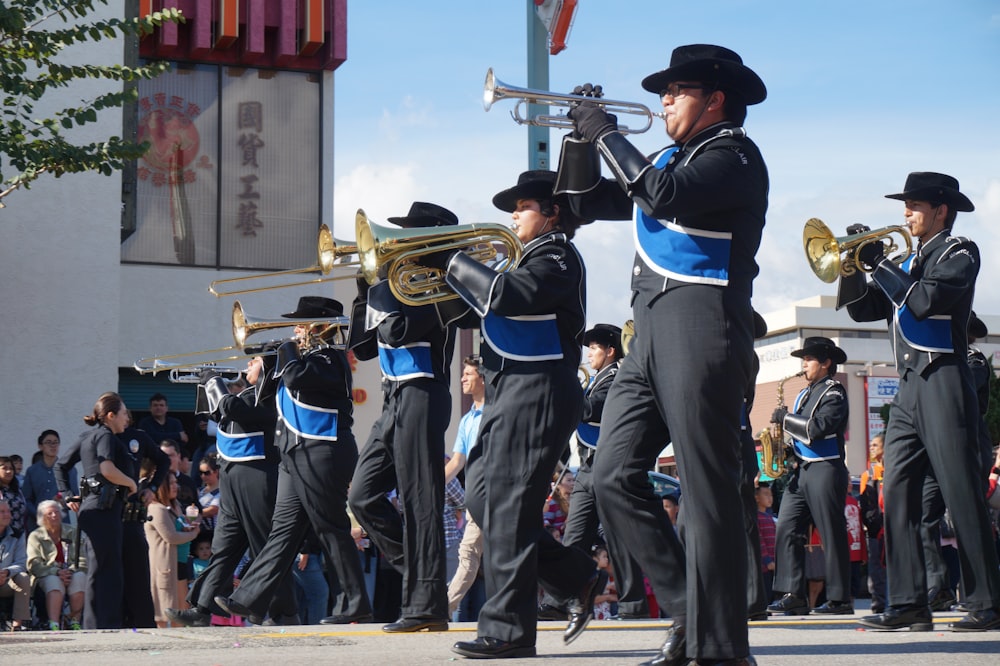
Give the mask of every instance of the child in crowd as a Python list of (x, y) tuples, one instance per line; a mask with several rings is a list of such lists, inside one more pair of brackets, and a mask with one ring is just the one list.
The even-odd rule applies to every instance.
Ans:
[(192, 580), (200, 576), (203, 571), (207, 568), (212, 555), (211, 544), (211, 540), (206, 538), (199, 538), (193, 543), (191, 564), (192, 568)]

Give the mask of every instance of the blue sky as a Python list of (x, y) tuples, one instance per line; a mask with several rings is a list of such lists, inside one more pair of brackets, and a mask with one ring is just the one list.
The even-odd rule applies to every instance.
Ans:
[[(855, 221), (878, 227), (902, 223), (902, 204), (882, 197), (901, 190), (907, 172), (929, 170), (954, 174), (978, 210), (960, 215), (956, 232), (978, 241), (984, 257), (975, 307), (982, 313), (1000, 315), (1000, 230), (1000, 5), (990, 0), (848, 0), (822, 3), (785, 0), (624, 0), (581, 0), (566, 51), (549, 58), (550, 90), (566, 92), (585, 82), (602, 83), (609, 98), (641, 102), (657, 110), (658, 100), (639, 86), (642, 77), (667, 66), (673, 47), (702, 41), (735, 49), (768, 85), (768, 100), (751, 108), (745, 125), (765, 157), (771, 175), (770, 208), (758, 260), (762, 271), (755, 284), (754, 306), (765, 312), (816, 294), (835, 294), (835, 285), (822, 284), (808, 269), (800, 241), (805, 220), (819, 216), (838, 234)], [(463, 222), (510, 222), (489, 203), (494, 193), (513, 184), (528, 164), (527, 131), (508, 117), (512, 102), (500, 102), (487, 114), (481, 104), (483, 80), (490, 66), (505, 83), (526, 86), (526, 0), (386, 1), (348, 3), (348, 59), (335, 73), (335, 236), (353, 239), (354, 210), (362, 207), (374, 221), (405, 213), (413, 200), (433, 201), (454, 210)], [(588, 266), (588, 320), (620, 323), (629, 317), (628, 285), (633, 252), (629, 224), (597, 221), (579, 231), (576, 242)], [(670, 143), (659, 122), (633, 142), (648, 154)], [(557, 162), (560, 131), (551, 131), (552, 163)]]

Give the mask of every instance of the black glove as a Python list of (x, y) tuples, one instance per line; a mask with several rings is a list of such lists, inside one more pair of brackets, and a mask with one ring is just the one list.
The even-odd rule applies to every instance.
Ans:
[(595, 142), (606, 134), (617, 130), (618, 126), (617, 117), (608, 113), (596, 103), (591, 101), (585, 101), (570, 111), (566, 116), (574, 122), (574, 135), (591, 142)]
[(445, 272), (448, 264), (451, 259), (459, 250), (444, 250), (435, 252), (422, 256), (417, 262), (422, 266), (435, 269)]
[(225, 381), (219, 376), (214, 376), (205, 383), (205, 392), (208, 404), (208, 410), (210, 414), (216, 413), (221, 402), (224, 397), (229, 394), (228, 386)]
[(854, 235), (870, 231), (869, 227), (863, 224), (856, 223), (847, 227), (847, 233), (850, 235)]
[(864, 244), (856, 253), (857, 260), (861, 262), (872, 269), (876, 268), (881, 262), (885, 260), (884, 249), (884, 244), (880, 241), (875, 241)]
[(370, 286), (363, 274), (359, 272), (356, 277), (356, 281), (358, 292), (358, 300), (367, 300), (368, 292)]
[(203, 369), (199, 374), (198, 379), (200, 384), (206, 384), (213, 378), (220, 376), (219, 373), (212, 369)]
[(787, 407), (781, 407), (774, 410), (771, 417), (771, 423), (783, 424), (785, 416), (789, 413)]
[(281, 373), (288, 364), (300, 358), (299, 347), (297, 342), (291, 340), (282, 343), (277, 350), (277, 355), (275, 371)]

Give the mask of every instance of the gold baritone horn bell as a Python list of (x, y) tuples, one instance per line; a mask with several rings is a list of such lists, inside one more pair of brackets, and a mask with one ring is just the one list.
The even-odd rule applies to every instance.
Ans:
[[(818, 218), (810, 218), (803, 229), (803, 244), (807, 259), (811, 268), (817, 277), (827, 283), (832, 283), (842, 276), (849, 276), (858, 271), (869, 272), (871, 271), (856, 259), (859, 250), (870, 243), (878, 242), (884, 244), (884, 252), (893, 263), (902, 264), (912, 253), (912, 238), (905, 226), (889, 226), (860, 233), (836, 237), (826, 225)], [(893, 240), (893, 234), (899, 235), (899, 243)], [(905, 250), (900, 252), (902, 246)]]

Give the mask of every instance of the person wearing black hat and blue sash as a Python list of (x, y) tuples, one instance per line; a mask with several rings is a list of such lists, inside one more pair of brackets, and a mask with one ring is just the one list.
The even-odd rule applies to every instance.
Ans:
[(853, 614), (850, 580), (850, 558), (846, 520), (844, 511), (849, 475), (845, 462), (845, 434), (849, 413), (846, 390), (834, 377), (838, 366), (847, 360), (846, 353), (826, 337), (807, 337), (802, 348), (790, 353), (802, 360), (802, 368), (808, 384), (798, 395), (791, 410), (779, 406), (772, 416), (772, 424), (779, 424), (791, 437), (796, 462), (783, 495), (776, 528), (774, 590), (785, 592), (782, 598), (767, 607), (768, 613), (782, 615), (803, 615), (809, 613), (804, 548), (809, 525), (814, 524), (822, 536), (826, 563), (825, 578), (827, 602), (811, 610), (816, 614)]
[[(443, 514), (445, 433), (451, 416), (450, 369), (456, 334), (455, 320), (468, 310), (463, 304), (456, 309), (455, 301), (419, 306), (402, 305), (392, 294), (387, 280), (382, 278), (370, 287), (359, 279), (359, 295), (354, 304), (351, 346), (358, 360), (378, 359), (382, 373), (383, 407), (362, 452), (351, 486), (350, 503), (354, 515), (390, 565), (404, 576), (400, 618), (382, 627), (388, 633), (448, 630), (447, 586)], [(459, 222), (455, 213), (433, 203), (413, 202), (406, 217), (388, 217), (388, 221), (404, 228), (452, 226)], [(398, 491), (403, 517), (386, 496), (392, 489)]]
[[(932, 474), (939, 485), (944, 504), (951, 510), (957, 539), (964, 554), (960, 561), (969, 614), (949, 626), (953, 631), (982, 631), (1000, 628), (1000, 571), (984, 495), (979, 437), (979, 409), (971, 371), (967, 363), (968, 325), (981, 261), (978, 246), (969, 239), (951, 234), (958, 212), (973, 212), (974, 207), (953, 176), (932, 172), (915, 172), (908, 174), (903, 192), (885, 196), (904, 202), (904, 214), (910, 234), (919, 241), (915, 252), (899, 266), (885, 258), (883, 243), (869, 243), (857, 250), (857, 260), (872, 271), (868, 282), (860, 272), (840, 278), (838, 307), (845, 306), (854, 321), (887, 320), (900, 382), (885, 435), (885, 533), (889, 602), (885, 612), (861, 618), (862, 625), (876, 629), (931, 630), (933, 626), (919, 528), (923, 511), (921, 499), (926, 477)], [(862, 225), (852, 225), (847, 232), (853, 234), (868, 230)]]
[[(359, 455), (353, 432), (352, 372), (346, 354), (336, 336), (340, 335), (336, 320), (343, 318), (343, 305), (334, 299), (316, 296), (302, 296), (295, 311), (282, 317), (311, 320), (310, 325), (296, 324), (294, 338), (282, 343), (277, 350), (273, 378), (277, 380), (275, 402), (278, 416), (274, 440), (281, 456), (271, 529), (266, 542), (231, 596), (217, 595), (214, 601), (231, 614), (263, 617), (293, 563), (310, 524), (326, 554), (331, 580), (339, 583), (341, 593), (332, 606), (343, 622), (371, 620), (371, 609), (347, 511), (347, 491)], [(297, 623), (296, 618), (271, 618), (277, 622)]]
[(578, 637), (592, 617), (593, 599), (604, 585), (592, 559), (584, 551), (559, 544), (543, 527), (542, 512), (552, 473), (582, 415), (583, 393), (577, 374), (585, 325), (585, 273), (583, 261), (570, 240), (581, 222), (569, 212), (564, 200), (553, 196), (554, 171), (535, 170), (521, 173), (516, 184), (493, 197), (495, 207), (512, 214), (514, 231), (525, 246), (516, 267), (500, 273), (459, 252), (425, 258), (428, 265), (446, 269), (446, 283), (474, 310), (483, 338), (481, 353), (486, 389), (485, 404), (476, 444), (470, 451), (466, 475), (468, 509), (483, 531), (486, 601), (480, 612), (476, 640), (456, 642), (453, 651), (470, 658), (526, 657), (535, 655), (538, 583), (557, 600), (566, 599), (571, 618), (563, 639), (567, 644)]
[[(754, 258), (760, 243), (768, 200), (768, 172), (762, 156), (742, 126), (748, 105), (760, 104), (767, 96), (763, 81), (733, 50), (714, 45), (696, 44), (674, 48), (668, 68), (645, 77), (642, 87), (658, 96), (665, 112), (665, 129), (674, 143), (647, 158), (617, 129), (617, 119), (605, 112), (591, 84), (578, 87), (582, 103), (569, 112), (575, 131), (563, 140), (558, 191), (568, 193), (575, 213), (589, 219), (632, 220), (637, 254), (633, 267), (632, 302), (636, 334), (606, 402), (595, 472), (601, 520), (620, 534), (619, 552), (631, 552), (650, 580), (658, 601), (675, 621), (653, 664), (682, 664), (693, 659), (751, 663), (746, 617), (747, 553), (740, 488), (742, 463), (740, 425), (744, 394), (753, 374), (752, 282), (759, 270)], [(685, 490), (684, 545), (679, 541), (643, 475), (653, 464), (665, 441), (672, 441)], [(599, 155), (610, 168), (616, 179), (601, 179)]]
[[(212, 558), (204, 572), (195, 578), (187, 597), (190, 607), (186, 609), (167, 609), (166, 614), (172, 621), (188, 626), (210, 626), (212, 613), (216, 612), (214, 596), (231, 594), (233, 577), (241, 559), (248, 550), (254, 560), (263, 549), (270, 531), (277, 493), (279, 453), (274, 441), (277, 413), (274, 399), (277, 381), (273, 376), (275, 361), (274, 355), (252, 355), (264, 351), (275, 351), (278, 343), (269, 343), (263, 347), (245, 348), (250, 354), (245, 375), (249, 386), (237, 394), (230, 393), (229, 383), (213, 372), (205, 373), (198, 395), (206, 395), (202, 413), (208, 413), (218, 424), (216, 443), (220, 461), (220, 488), (223, 499), (212, 542)], [(278, 623), (297, 614), (292, 577), (285, 576), (267, 610), (269, 616)]]

